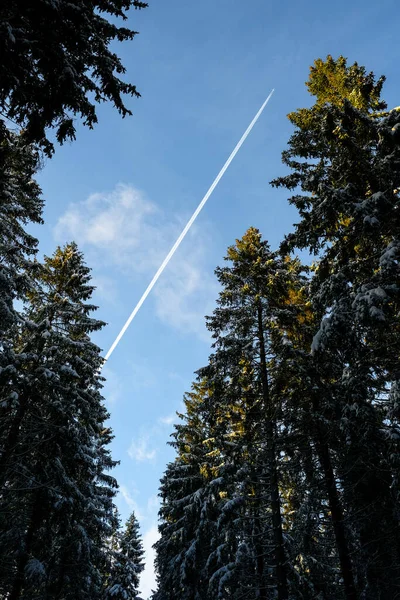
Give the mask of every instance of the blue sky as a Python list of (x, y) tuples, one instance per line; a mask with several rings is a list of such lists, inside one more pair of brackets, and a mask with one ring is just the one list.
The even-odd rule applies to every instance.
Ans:
[[(99, 107), (99, 124), (93, 132), (79, 126), (76, 143), (64, 145), (38, 176), (46, 202), (45, 225), (36, 230), (42, 252), (51, 253), (56, 244), (75, 239), (84, 252), (98, 287), (95, 297), (99, 316), (109, 324), (95, 339), (106, 352), (160, 263), (271, 88), (277, 89), (262, 117), (105, 368), (108, 381), (105, 391), (114, 431), (113, 456), (122, 462), (115, 472), (122, 489), (118, 502), (124, 520), (134, 507), (139, 518), (147, 550), (155, 540), (158, 481), (173, 453), (167, 444), (176, 410), (180, 410), (183, 393), (190, 388), (194, 371), (206, 363), (211, 344), (202, 317), (212, 311), (217, 291), (213, 270), (221, 261), (227, 247), (251, 225), (258, 227), (274, 249), (297, 218), (283, 191), (273, 190), (267, 182), (284, 172), (279, 158), (292, 130), (285, 114), (311, 102), (304, 85), (314, 58), (341, 54), (388, 78), (384, 94), (390, 106), (398, 106), (398, 25), (400, 13), (396, 0), (383, 0), (379, 7), (373, 2), (339, 2), (290, 1), (272, 4), (263, 0), (205, 0), (201, 2), (152, 0), (148, 10), (132, 12), (129, 24), (141, 33), (133, 42), (117, 46), (127, 68), (127, 77), (138, 86), (142, 99), (128, 101), (135, 115), (123, 121), (107, 104)], [(144, 599), (148, 597), (153, 583), (151, 555), (141, 584)]]

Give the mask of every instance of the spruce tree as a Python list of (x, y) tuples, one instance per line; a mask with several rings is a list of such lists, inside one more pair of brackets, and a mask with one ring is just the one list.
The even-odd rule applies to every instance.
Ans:
[[(21, 372), (29, 361), (27, 354), (19, 351), (15, 341), (22, 328), (36, 330), (36, 324), (25, 319), (16, 307), (16, 302), (23, 300), (27, 292), (32, 289), (32, 279), (35, 269), (32, 259), (36, 252), (37, 240), (26, 232), (25, 226), (34, 223), (40, 223), (42, 210), (41, 190), (33, 178), (39, 166), (39, 158), (37, 152), (31, 147), (26, 145), (20, 136), (10, 131), (0, 121), (0, 479), (4, 485), (4, 470), (8, 455), (14, 450), (25, 402), (20, 398), (19, 383), (22, 378)], [(0, 528), (3, 536), (16, 540), (13, 536), (18, 535), (13, 529), (10, 515), (15, 511), (12, 505), (0, 515)], [(8, 577), (11, 557), (5, 554), (0, 573)]]
[(218, 485), (213, 485), (218, 467), (218, 461), (209, 447), (210, 429), (203, 416), (203, 405), (207, 397), (212, 396), (212, 388), (205, 379), (193, 384), (192, 391), (185, 396), (184, 401), (186, 413), (179, 415), (183, 422), (175, 426), (175, 430), (171, 444), (176, 450), (177, 454), (175, 461), (169, 464), (161, 481), (160, 495), (162, 499), (159, 530), (161, 535), (155, 546), (158, 589), (154, 596), (154, 600), (207, 600), (212, 597), (208, 592), (209, 579), (207, 569), (207, 561), (214, 536), (218, 513), (216, 507), (219, 496)]
[[(168, 468), (162, 482), (161, 537), (156, 545), (159, 588), (155, 598), (228, 599), (288, 597), (338, 599), (335, 584), (339, 584), (337, 556), (332, 550), (332, 529), (328, 514), (327, 497), (322, 488), (323, 475), (318, 465), (310, 428), (310, 394), (299, 402), (299, 380), (311, 371), (304, 348), (304, 337), (309, 337), (314, 325), (306, 291), (307, 284), (299, 261), (271, 252), (257, 230), (251, 229), (228, 252), (229, 265), (216, 271), (222, 287), (217, 309), (207, 321), (215, 341), (209, 364), (198, 372), (199, 380), (186, 402), (185, 422), (175, 434), (178, 457)], [(296, 368), (301, 357), (302, 367)]]
[(18, 315), (14, 309), (14, 300), (21, 299), (29, 287), (29, 260), (36, 252), (37, 240), (26, 232), (24, 228), (27, 224), (36, 223), (41, 223), (42, 205), (41, 190), (33, 178), (39, 166), (39, 158), (37, 152), (31, 147), (24, 144), (20, 136), (8, 130), (0, 120), (0, 337), (0, 351), (5, 351), (7, 345), (4, 336), (18, 320)]
[(328, 416), (332, 442), (337, 460), (336, 476), (340, 479), (347, 510), (346, 520), (352, 529), (357, 549), (355, 553), (358, 595), (366, 599), (396, 597), (400, 583), (400, 568), (398, 507), (393, 489), (394, 477), (393, 452), (396, 445), (396, 424), (391, 421), (392, 410), (387, 390), (397, 386), (398, 310), (399, 299), (398, 276), (398, 213), (400, 177), (400, 112), (396, 109), (383, 112), (387, 105), (379, 98), (384, 78), (377, 80), (356, 64), (349, 67), (342, 57), (335, 61), (329, 56), (326, 62), (316, 61), (307, 85), (317, 101), (311, 109), (302, 109), (288, 116), (296, 128), (282, 159), (292, 170), (292, 174), (274, 181), (274, 185), (302, 189), (289, 200), (298, 208), (301, 219), (293, 233), (287, 237), (285, 248), (305, 248), (319, 255), (312, 288), (313, 301), (322, 321), (313, 343), (314, 355), (323, 370), (327, 362), (324, 396), (329, 399), (322, 411)]
[(320, 593), (322, 598), (342, 598), (342, 586), (346, 598), (355, 598), (355, 578), (351, 556), (353, 548), (350, 543), (351, 535), (344, 521), (345, 510), (341, 487), (338, 482), (336, 454), (331, 451), (337, 444), (336, 431), (328, 427), (332, 414), (333, 399), (329, 396), (330, 388), (327, 384), (327, 371), (331, 377), (334, 370), (330, 355), (322, 367), (309, 352), (316, 324), (317, 316), (311, 308), (309, 298), (309, 284), (303, 290), (297, 290), (295, 296), (291, 298), (292, 307), (290, 322), (286, 320), (283, 337), (279, 327), (274, 338), (274, 350), (277, 362), (273, 382), (273, 393), (282, 399), (282, 426), (286, 432), (287, 442), (285, 446), (286, 457), (285, 486), (289, 491), (285, 506), (285, 520), (290, 523), (291, 553), (296, 565), (294, 572), (305, 573), (306, 577), (300, 576), (296, 588), (304, 588), (305, 599)]
[(112, 562), (111, 571), (107, 581), (104, 596), (105, 599), (121, 600), (134, 600), (138, 597), (139, 577), (144, 568), (143, 558), (144, 552), (137, 519), (133, 512), (127, 522), (124, 531), (118, 530), (114, 536), (112, 542)]
[(104, 584), (103, 573), (110, 570), (110, 557), (105, 544), (115, 525), (113, 501), (117, 482), (107, 473), (114, 465), (108, 448), (112, 435), (105, 423), (108, 417), (101, 394), (102, 379), (99, 372), (102, 361), (99, 348), (90, 340), (90, 334), (103, 326), (102, 322), (92, 318), (90, 314), (95, 308), (88, 301), (92, 293), (89, 270), (75, 244), (60, 248), (36, 270), (34, 291), (29, 292), (25, 318), (36, 327), (23, 328), (15, 344), (24, 359), (13, 382), (16, 397), (5, 406), (8, 445), (3, 449), (1, 479), (0, 512), (8, 520), (0, 535), (1, 591), (9, 599), (52, 597), (86, 600), (100, 598)]
[[(271, 394), (273, 359), (272, 338), (274, 329), (281, 314), (288, 311), (287, 301), (290, 287), (290, 261), (271, 252), (266, 242), (262, 241), (259, 231), (251, 227), (243, 237), (227, 250), (230, 265), (216, 270), (217, 277), (223, 288), (213, 315), (208, 321), (208, 325), (215, 339), (215, 351), (208, 370), (212, 377), (213, 369), (224, 370), (228, 379), (228, 397), (240, 405), (247, 396), (251, 401), (246, 419), (246, 427), (249, 445), (246, 477), (249, 481), (246, 492), (249, 515), (252, 515), (253, 531), (250, 542), (256, 559), (255, 588), (251, 592), (261, 598), (267, 598), (272, 587), (276, 586), (277, 597), (282, 600), (288, 597), (288, 573), (282, 515), (282, 500), (280, 492), (281, 472), (279, 457), (278, 425), (280, 410), (280, 400)], [(250, 374), (243, 378), (246, 368)], [(232, 386), (241, 387), (230, 392)], [(238, 443), (242, 442), (239, 436)]]
[(139, 96), (134, 84), (124, 82), (120, 77), (126, 71), (121, 60), (110, 46), (115, 41), (132, 40), (137, 33), (129, 28), (117, 25), (118, 20), (126, 21), (129, 8), (141, 9), (148, 5), (140, 0), (115, 0), (88, 2), (78, 0), (74, 2), (37, 0), (33, 3), (27, 3), (22, 0), (3, 0), (0, 7), (0, 112), (23, 128), (23, 136), (26, 141), (40, 145), (49, 156), (54, 150), (54, 145), (47, 135), (46, 129), (54, 127), (58, 143), (75, 137), (74, 117), (79, 115), (85, 125), (92, 128), (97, 121), (95, 102), (110, 101), (123, 116), (132, 113), (124, 104), (123, 95)]

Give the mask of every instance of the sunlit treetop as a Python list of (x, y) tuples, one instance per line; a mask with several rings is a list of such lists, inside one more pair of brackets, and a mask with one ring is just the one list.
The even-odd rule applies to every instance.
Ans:
[(341, 108), (347, 100), (354, 108), (366, 113), (373, 113), (384, 110), (387, 106), (381, 98), (382, 88), (386, 78), (382, 76), (376, 81), (373, 72), (367, 73), (365, 67), (361, 66), (356, 62), (349, 66), (345, 57), (339, 56), (336, 60), (329, 54), (325, 60), (316, 59), (310, 69), (310, 74), (306, 85), (311, 95), (315, 97), (315, 103), (311, 109), (303, 108), (289, 114), (288, 117), (293, 124), (303, 129), (309, 127), (314, 116), (326, 103)]

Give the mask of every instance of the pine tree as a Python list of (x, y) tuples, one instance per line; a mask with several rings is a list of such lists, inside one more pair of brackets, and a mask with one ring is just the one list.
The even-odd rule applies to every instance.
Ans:
[(374, 76), (355, 64), (349, 68), (342, 57), (335, 61), (329, 56), (326, 62), (316, 61), (307, 86), (317, 99), (312, 109), (302, 109), (288, 116), (297, 128), (289, 142), (289, 149), (283, 153), (283, 161), (293, 170), (289, 176), (275, 180), (274, 184), (292, 189), (299, 185), (303, 193), (294, 195), (290, 201), (298, 208), (301, 219), (292, 235), (287, 237), (285, 248), (307, 248), (319, 256), (313, 283), (314, 305), (323, 318), (313, 343), (314, 355), (326, 372), (324, 396), (330, 400), (322, 411), (328, 416), (332, 442), (337, 461), (336, 476), (340, 478), (347, 510), (346, 521), (351, 527), (358, 550), (355, 554), (359, 594), (367, 599), (395, 597), (400, 585), (400, 570), (398, 506), (393, 493), (393, 451), (396, 446), (396, 424), (387, 418), (393, 414), (387, 391), (396, 386), (398, 379), (398, 265), (399, 231), (398, 212), (400, 177), (400, 110), (382, 111), (387, 106), (380, 98), (384, 77), (375, 82)]
[(355, 582), (351, 557), (350, 534), (344, 523), (344, 503), (337, 477), (337, 463), (331, 449), (336, 443), (336, 432), (329, 429), (328, 424), (332, 414), (332, 400), (329, 396), (329, 387), (326, 383), (327, 370), (331, 377), (333, 371), (330, 355), (322, 368), (309, 351), (316, 324), (316, 315), (310, 306), (308, 284), (305, 289), (296, 290), (295, 296), (291, 298), (291, 319), (285, 323), (284, 335), (277, 329), (274, 344), (274, 350), (277, 361), (273, 382), (273, 393), (282, 399), (282, 427), (286, 430), (287, 442), (285, 449), (286, 455), (285, 486), (289, 491), (285, 507), (285, 520), (290, 523), (291, 551), (295, 568), (294, 572), (304, 573), (306, 577), (301, 576), (295, 586), (297, 593), (304, 587), (304, 597), (338, 598), (342, 596), (342, 582), (346, 599), (355, 596)]
[[(42, 203), (40, 196), (41, 190), (33, 178), (39, 166), (38, 154), (30, 147), (23, 143), (21, 137), (8, 130), (0, 120), (0, 337), (0, 350), (5, 350), (6, 343), (3, 337), (18, 320), (18, 316), (14, 308), (14, 300), (21, 299), (29, 287), (29, 258), (35, 254), (37, 243), (36, 239), (25, 231), (24, 226), (30, 223), (41, 223)], [(1, 366), (6, 366), (4, 361)]]
[[(19, 352), (15, 345), (15, 340), (22, 327), (29, 329), (37, 329), (34, 323), (26, 321), (16, 308), (16, 302), (21, 301), (32, 287), (32, 278), (35, 268), (32, 258), (36, 252), (37, 240), (24, 229), (26, 225), (41, 222), (42, 205), (41, 190), (33, 178), (39, 166), (39, 158), (35, 150), (25, 144), (21, 137), (6, 129), (3, 122), (0, 122), (0, 480), (4, 482), (4, 469), (8, 454), (13, 451), (20, 424), (20, 419), (24, 411), (24, 402), (20, 402), (18, 383), (21, 379), (21, 370), (26, 366), (27, 354)], [(12, 521), (10, 517), (14, 510), (12, 506), (0, 514), (0, 529), (5, 537), (12, 539), (16, 533), (10, 525)], [(10, 556), (3, 555), (4, 560), (0, 568), (0, 580), (3, 574), (9, 576)]]
[(98, 121), (94, 102), (110, 101), (123, 116), (132, 113), (124, 104), (123, 95), (139, 96), (135, 86), (124, 82), (118, 77), (126, 71), (121, 60), (109, 46), (115, 41), (132, 40), (137, 33), (131, 29), (116, 25), (116, 19), (126, 20), (130, 8), (141, 9), (148, 5), (138, 0), (110, 0), (106, 2), (99, 1), (88, 3), (81, 0), (72, 3), (38, 0), (33, 4), (17, 0), (3, 0), (0, 9), (0, 112), (24, 129), (23, 136), (26, 141), (41, 145), (49, 156), (54, 150), (53, 144), (47, 137), (46, 128), (55, 128), (58, 143), (75, 137), (74, 116), (81, 115), (84, 124), (91, 128)]
[(184, 401), (187, 414), (179, 414), (184, 423), (176, 425), (171, 444), (176, 450), (177, 454), (175, 461), (169, 464), (161, 481), (160, 495), (162, 499), (159, 530), (161, 535), (155, 546), (157, 554), (156, 565), (158, 588), (153, 600), (208, 600), (208, 585), (209, 581), (206, 565), (215, 530), (215, 522), (219, 516), (216, 507), (219, 496), (218, 486), (212, 485), (215, 479), (216, 469), (215, 458), (209, 447), (209, 428), (203, 417), (203, 403), (213, 393), (211, 388), (205, 380), (193, 384), (192, 391), (185, 396)]
[(104, 596), (105, 599), (121, 600), (134, 600), (138, 597), (139, 577), (144, 568), (143, 558), (144, 552), (139, 529), (139, 525), (134, 513), (132, 513), (127, 522), (124, 531), (117, 531), (112, 542), (112, 562), (111, 571), (107, 581)]
[[(288, 302), (290, 286), (290, 261), (271, 252), (266, 242), (262, 241), (259, 231), (251, 227), (237, 244), (228, 249), (228, 259), (232, 265), (215, 270), (223, 289), (218, 300), (218, 307), (208, 321), (208, 325), (215, 339), (215, 352), (208, 370), (202, 371), (212, 377), (213, 369), (226, 370), (228, 396), (241, 405), (247, 394), (247, 412), (245, 429), (249, 446), (246, 472), (246, 478), (252, 483), (246, 489), (248, 509), (253, 521), (253, 531), (250, 543), (257, 561), (255, 579), (259, 588), (251, 592), (261, 598), (267, 598), (271, 587), (276, 586), (278, 599), (288, 598), (288, 573), (282, 515), (280, 454), (278, 428), (280, 409), (280, 399), (271, 394), (274, 358), (272, 344), (273, 333), (281, 316), (288, 311)], [(243, 378), (246, 368), (250, 376)], [(233, 386), (241, 386), (234, 391)]]
[(16, 397), (5, 406), (8, 445), (4, 447), (2, 455), (0, 514), (6, 515), (7, 525), (0, 534), (1, 593), (10, 599), (52, 597), (83, 600), (100, 598), (104, 583), (102, 574), (110, 569), (110, 557), (105, 543), (115, 525), (113, 499), (117, 482), (107, 473), (114, 465), (108, 447), (112, 436), (105, 423), (108, 417), (101, 394), (102, 379), (98, 372), (102, 362), (99, 348), (90, 341), (90, 334), (104, 325), (89, 315), (96, 308), (88, 303), (92, 292), (89, 270), (75, 244), (71, 244), (62, 249), (58, 248), (53, 257), (46, 258), (43, 266), (38, 266), (34, 291), (30, 292), (25, 318), (36, 325), (22, 330), (16, 343), (19, 354), (25, 357), (13, 382)]
[[(278, 592), (281, 597), (337, 599), (338, 572), (336, 555), (332, 550), (332, 527), (329, 521), (326, 495), (321, 489), (322, 473), (318, 465), (310, 429), (311, 406), (308, 393), (303, 402), (298, 401), (299, 379), (311, 371), (304, 348), (304, 335), (309, 338), (314, 326), (305, 288), (306, 284), (299, 261), (272, 253), (256, 229), (251, 229), (227, 251), (230, 265), (216, 270), (222, 289), (216, 310), (207, 322), (214, 336), (214, 351), (207, 366), (198, 372), (199, 380), (186, 402), (185, 424), (178, 427), (173, 444), (178, 449), (178, 457), (168, 468), (162, 482), (161, 537), (156, 545), (159, 588), (155, 598), (213, 599), (274, 598)], [(299, 356), (304, 367), (298, 368)]]

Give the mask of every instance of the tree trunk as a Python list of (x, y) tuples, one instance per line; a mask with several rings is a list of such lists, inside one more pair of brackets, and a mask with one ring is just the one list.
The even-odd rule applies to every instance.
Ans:
[[(353, 573), (353, 569), (348, 546), (343, 518), (343, 512), (337, 488), (329, 450), (320, 427), (317, 424), (316, 437), (316, 445), (318, 457), (324, 476), (328, 497), (328, 499), (335, 539), (338, 552), (345, 593), (346, 600), (357, 600), (357, 596)], [(317, 407), (314, 404), (314, 411)]]
[(41, 501), (41, 494), (37, 492), (32, 509), (30, 523), (27, 530), (25, 538), (25, 547), (17, 562), (17, 570), (12, 588), (7, 600), (19, 600), (23, 589), (24, 581), (24, 574), (25, 568), (28, 562), (32, 547), (33, 540), (40, 523), (42, 510)]
[(263, 402), (266, 413), (267, 458), (269, 471), (270, 494), (272, 514), (273, 535), (275, 559), (275, 564), (278, 596), (278, 600), (288, 600), (288, 594), (286, 560), (284, 547), (278, 477), (276, 456), (274, 439), (275, 435), (271, 412), (266, 354), (263, 328), (262, 309), (260, 300), (257, 307), (258, 315), (258, 335), (260, 347), (261, 387), (262, 385)]
[(256, 590), (258, 594), (257, 597), (260, 600), (267, 600), (267, 589), (265, 579), (265, 568), (264, 549), (262, 541), (262, 527), (260, 526), (261, 506), (261, 500), (258, 498), (255, 504), (252, 516), (254, 524), (252, 533), (254, 540), (254, 545), (256, 553), (256, 562), (257, 584)]

